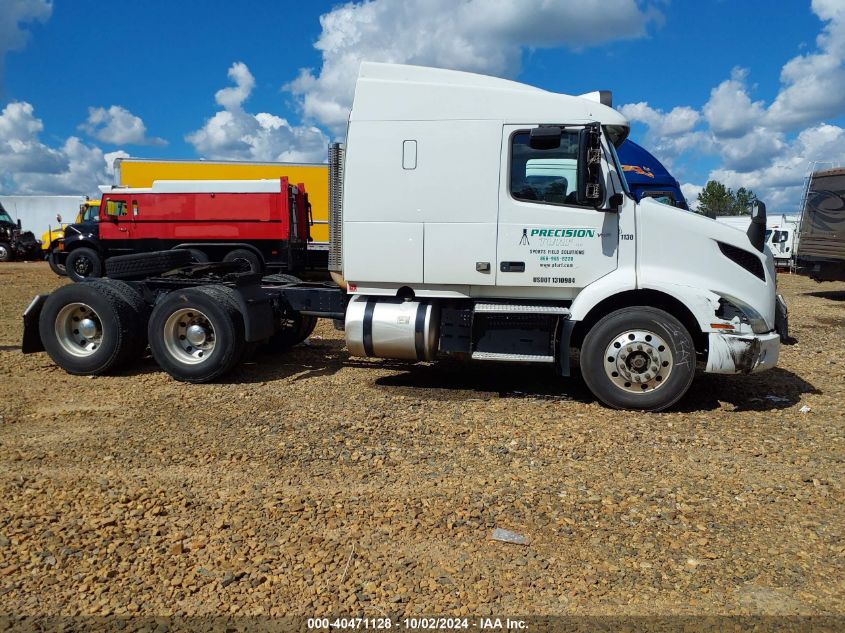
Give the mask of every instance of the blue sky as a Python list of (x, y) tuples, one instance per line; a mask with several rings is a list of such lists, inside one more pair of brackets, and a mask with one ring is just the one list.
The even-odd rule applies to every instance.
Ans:
[(348, 3), (241, 0), (106, 2), (87, 0), (0, 0), (0, 193), (86, 193), (111, 179), (107, 164), (116, 156), (321, 161), (329, 139), (341, 136), (358, 61), (366, 59), (451, 67), (514, 78), (549, 90), (577, 94), (601, 88), (613, 90), (615, 104), (632, 120), (632, 137), (663, 159), (691, 196), (710, 178), (753, 189), (781, 210), (795, 210), (808, 161), (845, 159), (845, 2), (838, 0), (729, 1), (697, 2), (654, 0), (381, 0)]

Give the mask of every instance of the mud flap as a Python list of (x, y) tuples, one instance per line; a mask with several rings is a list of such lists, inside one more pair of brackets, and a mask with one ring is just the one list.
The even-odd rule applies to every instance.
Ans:
[(23, 338), (21, 346), (22, 353), (27, 354), (41, 352), (45, 350), (40, 337), (39, 328), (39, 319), (44, 304), (49, 294), (36, 296), (29, 305), (23, 314), (24, 328)]

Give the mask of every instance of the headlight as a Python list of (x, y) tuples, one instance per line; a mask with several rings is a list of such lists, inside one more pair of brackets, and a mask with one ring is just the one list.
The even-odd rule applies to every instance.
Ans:
[(717, 317), (727, 320), (732, 320), (738, 316), (740, 321), (749, 325), (755, 334), (762, 334), (768, 332), (770, 329), (761, 314), (752, 307), (732, 297), (723, 297), (719, 301), (720, 308), (715, 312)]

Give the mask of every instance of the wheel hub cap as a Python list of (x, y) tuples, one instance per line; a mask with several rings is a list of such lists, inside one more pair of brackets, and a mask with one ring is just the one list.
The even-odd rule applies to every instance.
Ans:
[(91, 318), (86, 317), (80, 320), (78, 328), (80, 335), (88, 339), (95, 337), (97, 333), (97, 323)]
[(54, 326), (55, 335), (58, 342), (64, 351), (73, 356), (80, 357), (90, 356), (100, 347), (103, 337), (103, 330), (101, 318), (90, 306), (80, 303), (70, 303), (62, 308), (57, 315)]
[(195, 324), (188, 327), (185, 335), (188, 342), (195, 346), (199, 346), (205, 343), (207, 338), (207, 331), (203, 326)]
[(643, 330), (631, 330), (621, 334), (612, 341), (605, 350), (604, 368), (607, 375), (614, 384), (625, 391), (632, 393), (647, 393), (659, 388), (667, 379), (673, 369), (673, 358), (669, 347), (665, 340), (655, 333)]
[(166, 348), (173, 358), (182, 363), (189, 364), (197, 364), (205, 362), (213, 353), (216, 342), (216, 334), (214, 328), (206, 315), (196, 309), (186, 308), (174, 311), (165, 322), (163, 335)]

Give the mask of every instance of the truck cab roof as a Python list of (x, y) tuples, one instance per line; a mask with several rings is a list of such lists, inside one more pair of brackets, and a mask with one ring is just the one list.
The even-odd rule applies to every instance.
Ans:
[[(455, 120), (501, 120), (505, 123), (545, 122), (550, 123), (579, 123), (597, 121), (610, 130), (614, 143), (618, 145), (628, 135), (629, 125), (623, 114), (600, 102), (599, 92), (579, 97), (549, 92), (535, 87), (504, 79), (466, 72), (408, 65), (363, 62), (360, 67), (350, 121)], [(561, 112), (567, 112), (566, 120), (561, 120)]]

